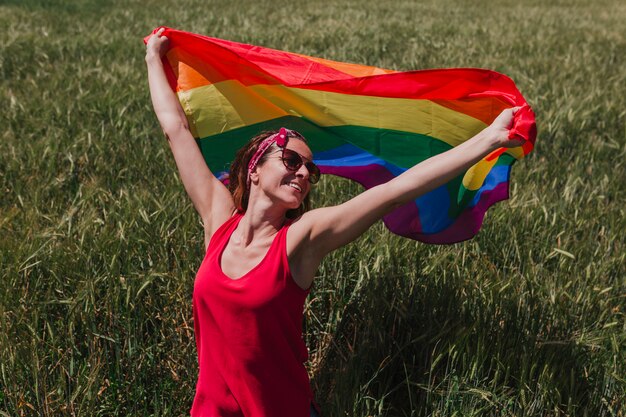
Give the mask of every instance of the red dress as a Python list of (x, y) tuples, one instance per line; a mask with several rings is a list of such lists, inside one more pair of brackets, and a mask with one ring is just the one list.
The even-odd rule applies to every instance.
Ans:
[(191, 415), (195, 417), (308, 417), (313, 396), (304, 363), (308, 357), (308, 352), (302, 337), (302, 325), (304, 301), (309, 292), (300, 288), (292, 278), (288, 264), (286, 250), (286, 236), (289, 223), (278, 232), (267, 253), (259, 264), (239, 279), (230, 279), (221, 269), (221, 254), (243, 215), (238, 213), (223, 224), (214, 234), (195, 279), (193, 300), (194, 327), (198, 355), (199, 373)]

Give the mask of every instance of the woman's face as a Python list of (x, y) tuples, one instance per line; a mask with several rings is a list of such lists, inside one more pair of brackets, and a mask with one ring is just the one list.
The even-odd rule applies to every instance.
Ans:
[[(253, 182), (259, 187), (261, 191), (277, 204), (284, 204), (287, 209), (294, 209), (298, 208), (310, 190), (309, 176), (309, 172), (304, 164), (296, 171), (291, 171), (287, 169), (281, 158), (282, 156), (282, 150), (273, 145), (268, 151), (266, 160), (256, 168), (256, 176), (252, 177)], [(306, 161), (312, 159), (312, 152), (304, 141), (294, 138), (290, 138), (287, 144), (286, 148), (296, 152)]]

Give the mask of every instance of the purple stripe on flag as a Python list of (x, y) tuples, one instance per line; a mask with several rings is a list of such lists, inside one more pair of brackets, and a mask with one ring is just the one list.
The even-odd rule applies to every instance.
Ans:
[[(389, 181), (395, 177), (388, 169), (381, 165), (373, 164), (374, 165), (356, 166), (320, 166), (321, 171), (325, 174), (332, 174), (353, 180), (359, 183), (368, 189)], [(383, 217), (383, 220), (386, 226), (394, 233), (403, 236), (409, 236), (416, 233), (421, 230), (421, 226), (418, 209), (414, 202), (409, 202)]]
[(433, 234), (413, 234), (407, 237), (419, 240), (426, 243), (445, 244), (467, 240), (475, 236), (482, 224), (486, 212), (489, 207), (498, 202), (509, 198), (509, 183), (499, 183), (493, 190), (482, 193), (482, 197), (476, 205), (462, 212), (451, 226), (441, 232)]

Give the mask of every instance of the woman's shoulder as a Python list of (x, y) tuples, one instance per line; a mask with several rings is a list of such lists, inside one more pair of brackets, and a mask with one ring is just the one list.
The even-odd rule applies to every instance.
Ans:
[(228, 227), (234, 222), (236, 222), (244, 216), (245, 212), (233, 209), (229, 217), (222, 221), (220, 225), (217, 228), (213, 229), (209, 227), (205, 224), (204, 231), (204, 236), (205, 252), (215, 239), (223, 234)]
[(309, 246), (307, 244), (310, 239), (311, 231), (316, 217), (310, 214), (317, 210), (313, 210), (305, 213), (296, 218), (287, 221), (286, 227), (288, 225), (287, 243), (288, 253), (301, 253), (301, 248)]

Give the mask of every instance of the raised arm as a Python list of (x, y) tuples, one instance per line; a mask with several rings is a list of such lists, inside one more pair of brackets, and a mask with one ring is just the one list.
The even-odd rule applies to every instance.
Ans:
[(389, 182), (367, 190), (341, 205), (314, 210), (303, 215), (299, 222), (293, 225), (299, 236), (300, 247), (306, 247), (308, 256), (319, 260), (328, 253), (352, 241), (361, 235), (375, 222), (394, 209), (442, 185), (456, 177), (493, 151), (501, 147), (513, 147), (522, 145), (520, 141), (508, 139), (509, 130), (512, 124), (513, 116), (518, 108), (504, 110), (490, 126), (471, 139), (448, 151), (430, 158), (413, 167)]
[(190, 131), (186, 117), (178, 99), (168, 83), (163, 66), (162, 59), (168, 48), (168, 38), (162, 35), (163, 28), (148, 40), (145, 60), (148, 68), (148, 78), (152, 103), (156, 115), (169, 143), (185, 189), (193, 203), (204, 224), (205, 232), (205, 247), (213, 232), (232, 214), (234, 208), (234, 202), (228, 190), (210, 171)]

